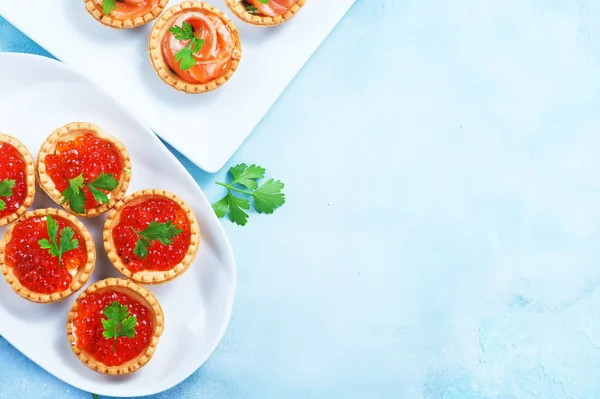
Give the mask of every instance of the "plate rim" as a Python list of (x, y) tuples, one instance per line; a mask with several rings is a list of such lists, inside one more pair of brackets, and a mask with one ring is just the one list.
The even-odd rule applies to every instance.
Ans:
[[(232, 246), (223, 226), (218, 218), (213, 213), (214, 221), (218, 227), (218, 232), (223, 238), (224, 247), (225, 263), (231, 264), (232, 280), (232, 294), (231, 305), (225, 318), (226, 322), (222, 326), (218, 333), (218, 338), (209, 350), (206, 358), (199, 365), (189, 373), (183, 373), (181, 378), (177, 378), (175, 383), (161, 390), (143, 391), (134, 395), (128, 394), (120, 397), (127, 398), (158, 394), (166, 391), (180, 384), (201, 368), (214, 353), (222, 341), (231, 321), (237, 290), (237, 266)], [(14, 52), (0, 52), (0, 63), (3, 58), (26, 59), (33, 59), (37, 62), (52, 64), (56, 67), (65, 69), (69, 73), (91, 85), (99, 92), (117, 104), (121, 104), (113, 96), (86, 76), (78, 71), (72, 66), (57, 59), (35, 54)], [(210, 202), (197, 182), (193, 178), (190, 173), (169, 149), (165, 146), (154, 132), (147, 126), (145, 122), (128, 108), (124, 108), (125, 112), (146, 131), (147, 135), (158, 142), (163, 152), (175, 162), (189, 185), (193, 186), (207, 204), (210, 206)], [(2, 335), (1, 337), (30, 361), (59, 380), (82, 391), (89, 392), (88, 388), (65, 381), (49, 369), (42, 366), (25, 354), (18, 346)], [(110, 396), (114, 393), (93, 392), (97, 394)]]

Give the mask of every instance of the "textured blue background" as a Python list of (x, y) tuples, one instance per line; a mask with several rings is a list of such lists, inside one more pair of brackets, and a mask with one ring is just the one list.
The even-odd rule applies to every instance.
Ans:
[[(558, 398), (587, 399), (600, 397), (600, 266), (600, 133), (600, 46), (598, 28), (600, 5), (592, 0), (359, 0), (230, 162), (261, 162), (271, 176), (287, 182), (288, 203), (273, 216), (253, 215), (245, 229), (224, 222), (238, 259), (239, 283), (232, 323), (221, 345), (207, 363), (186, 382), (156, 398), (318, 398), (501, 399)], [(0, 398), (88, 398), (89, 394), (73, 389), (45, 373), (0, 339)], [(45, 53), (11, 26), (0, 19), (0, 50)], [(224, 178), (225, 171), (209, 176), (182, 159), (212, 201), (223, 193), (212, 182)]]

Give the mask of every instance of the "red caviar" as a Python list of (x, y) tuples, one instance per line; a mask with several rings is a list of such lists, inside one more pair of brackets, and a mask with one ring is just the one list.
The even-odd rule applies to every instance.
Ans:
[(9, 197), (0, 197), (1, 200), (5, 202), (5, 209), (0, 212), (0, 219), (16, 212), (22, 205), (28, 195), (26, 163), (19, 151), (13, 146), (7, 143), (0, 142), (0, 183), (6, 179), (11, 180), (15, 180), (15, 184), (12, 190), (13, 195)]
[[(119, 366), (133, 359), (142, 353), (149, 345), (154, 332), (151, 311), (138, 301), (121, 292), (107, 291), (99, 293), (92, 293), (79, 300), (76, 316), (73, 321), (77, 342), (77, 346), (107, 366)], [(127, 306), (130, 316), (136, 316), (137, 320), (134, 338), (124, 337), (118, 337), (113, 352), (114, 338), (108, 339), (103, 337), (104, 328), (101, 321), (108, 318), (101, 312), (115, 300), (122, 305)]]
[[(170, 270), (183, 260), (190, 246), (191, 240), (190, 222), (185, 211), (173, 200), (161, 197), (147, 199), (140, 203), (125, 207), (122, 211), (119, 223), (113, 230), (112, 234), (117, 253), (127, 268), (132, 272), (144, 270)], [(163, 245), (158, 240), (152, 241), (147, 258), (143, 259), (133, 253), (138, 239), (135, 231), (140, 232), (147, 228), (152, 221), (163, 223), (171, 221), (183, 231), (178, 235), (174, 237), (171, 245)]]
[(79, 231), (66, 220), (59, 216), (53, 215), (58, 225), (58, 238), (63, 229), (69, 225), (75, 232), (74, 238), (79, 241), (79, 247), (65, 253), (62, 257), (62, 264), (59, 265), (58, 257), (53, 257), (48, 250), (41, 248), (38, 241), (42, 239), (49, 239), (46, 217), (32, 217), (17, 223), (13, 229), (10, 241), (6, 247), (6, 261), (8, 266), (13, 268), (15, 274), (23, 286), (34, 292), (42, 294), (50, 294), (67, 290), (73, 281), (73, 277), (70, 272), (84, 266), (87, 262), (87, 250), (85, 241)]
[[(123, 169), (123, 162), (119, 151), (113, 143), (98, 137), (91, 132), (87, 132), (80, 135), (71, 140), (57, 143), (55, 154), (46, 155), (45, 161), (47, 173), (54, 183), (58, 191), (62, 192), (68, 188), (70, 179), (75, 178), (82, 174), (86, 183), (95, 180), (102, 172), (113, 175), (115, 179), (120, 180)], [(96, 207), (100, 204), (93, 197), (88, 187), (84, 185), (83, 190), (86, 196), (85, 209), (91, 209)]]

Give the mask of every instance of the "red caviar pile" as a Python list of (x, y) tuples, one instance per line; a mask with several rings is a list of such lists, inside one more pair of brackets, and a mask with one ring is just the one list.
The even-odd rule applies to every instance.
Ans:
[(46, 217), (33, 217), (17, 223), (14, 227), (10, 241), (6, 247), (6, 261), (9, 267), (12, 267), (21, 284), (25, 287), (34, 292), (42, 294), (50, 294), (67, 290), (73, 281), (73, 277), (69, 271), (83, 267), (87, 262), (87, 251), (85, 241), (80, 233), (64, 219), (58, 216), (53, 216), (58, 225), (58, 237), (63, 229), (69, 225), (75, 232), (74, 238), (79, 241), (79, 247), (65, 253), (62, 258), (61, 266), (57, 257), (53, 257), (48, 250), (41, 248), (38, 241), (42, 239), (49, 239)]
[[(50, 154), (45, 158), (46, 170), (58, 190), (62, 193), (69, 185), (68, 179), (76, 178), (83, 173), (84, 181), (89, 182), (97, 178), (102, 172), (113, 175), (115, 179), (119, 180), (123, 171), (123, 163), (119, 150), (109, 141), (100, 138), (91, 133), (85, 133), (71, 140), (57, 143), (55, 154)], [(85, 209), (95, 208), (98, 204), (92, 195), (88, 187), (84, 186), (82, 190), (86, 195)]]
[[(117, 253), (127, 268), (134, 273), (141, 270), (170, 270), (183, 260), (189, 248), (191, 240), (190, 224), (186, 213), (177, 203), (170, 199), (157, 197), (146, 200), (140, 203), (126, 207), (122, 211), (119, 224), (112, 231), (114, 241)], [(164, 245), (157, 241), (152, 241), (147, 258), (143, 259), (133, 253), (138, 239), (133, 229), (140, 232), (147, 228), (152, 221), (163, 223), (171, 221), (183, 231), (173, 239), (172, 245)]]
[[(76, 316), (73, 321), (77, 342), (77, 346), (99, 361), (108, 366), (119, 366), (135, 358), (147, 349), (152, 339), (154, 329), (151, 311), (138, 301), (121, 292), (107, 291), (100, 293), (92, 293), (79, 300)], [(107, 318), (102, 312), (108, 306), (116, 301), (122, 305), (127, 306), (130, 316), (136, 316), (137, 320), (134, 338), (124, 337), (118, 337), (113, 351), (114, 338), (108, 339), (103, 337), (104, 328), (101, 321)]]
[(15, 180), (15, 184), (12, 190), (13, 194), (11, 197), (0, 197), (5, 203), (5, 209), (0, 212), (0, 218), (2, 218), (16, 212), (20, 208), (27, 196), (27, 178), (26, 163), (17, 149), (13, 146), (7, 143), (0, 143), (0, 183), (6, 179), (11, 180)]

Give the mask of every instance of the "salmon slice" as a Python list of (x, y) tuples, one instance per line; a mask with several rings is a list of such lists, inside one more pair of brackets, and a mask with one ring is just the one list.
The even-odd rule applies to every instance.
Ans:
[(195, 66), (185, 71), (181, 69), (179, 62), (175, 62), (175, 54), (188, 45), (189, 41), (179, 41), (168, 31), (163, 40), (163, 54), (167, 63), (176, 74), (189, 83), (198, 84), (207, 83), (224, 75), (231, 68), (232, 56), (235, 46), (235, 39), (229, 28), (218, 16), (201, 12), (191, 12), (184, 14), (175, 21), (174, 26), (182, 26), (183, 22), (187, 22), (192, 26), (197, 37), (204, 40), (204, 44), (199, 53), (194, 55)]
[(259, 0), (245, 0), (257, 8), (258, 12), (264, 15), (273, 17), (278, 15), (282, 15), (289, 11), (297, 2), (297, 0), (269, 0), (266, 4)]
[[(122, 1), (116, 1), (117, 8), (109, 14), (114, 18), (124, 20), (134, 18), (145, 15), (153, 10), (158, 4), (158, 0), (124, 0)], [(96, 2), (102, 9), (102, 0), (96, 0)]]

